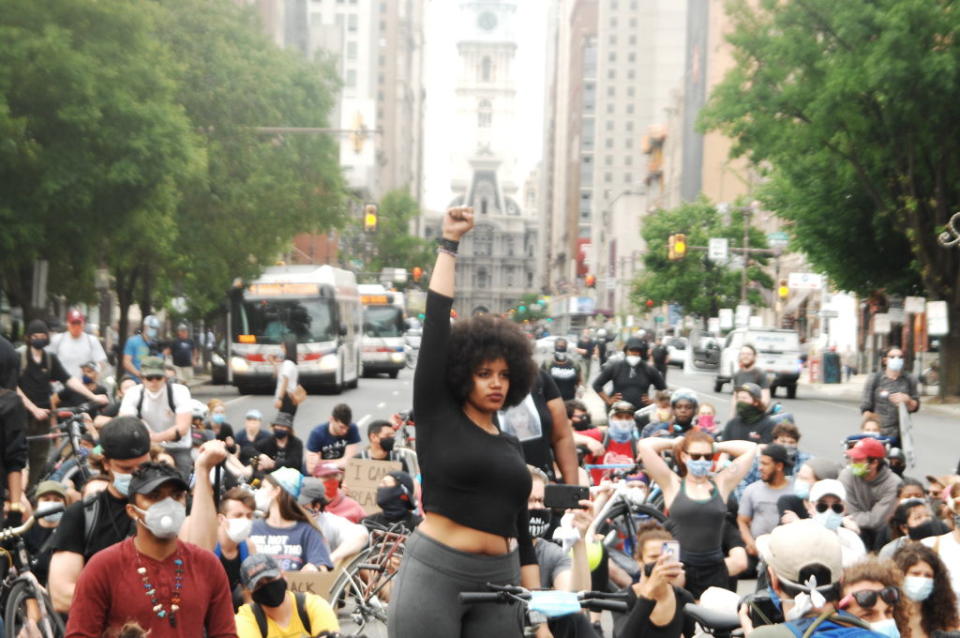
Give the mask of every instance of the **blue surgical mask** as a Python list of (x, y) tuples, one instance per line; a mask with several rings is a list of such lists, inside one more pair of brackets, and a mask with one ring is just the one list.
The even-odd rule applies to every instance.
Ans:
[(903, 585), (903, 590), (907, 597), (916, 602), (922, 602), (928, 598), (932, 592), (934, 587), (934, 582), (932, 578), (911, 576), (906, 576)]
[(900, 633), (894, 619), (886, 619), (876, 622), (870, 623), (871, 630), (882, 635), (887, 636), (887, 638), (900, 638)]
[(691, 460), (686, 463), (688, 472), (695, 477), (703, 477), (709, 474), (713, 464), (712, 459), (700, 459), (698, 460)]
[[(36, 511), (40, 514), (53, 508), (60, 506), (62, 504), (51, 501), (45, 501), (38, 504)], [(44, 519), (50, 522), (59, 523), (63, 515), (63, 511), (53, 514), (45, 516)]]
[(531, 610), (539, 612), (549, 618), (555, 618), (580, 613), (581, 607), (576, 593), (556, 590), (532, 591), (529, 606)]
[(809, 482), (801, 480), (795, 480), (793, 487), (794, 495), (802, 499), (807, 500), (809, 497), (811, 486)]
[(86, 385), (94, 382), (93, 378), (92, 378), (88, 375), (84, 374), (83, 376), (82, 374), (82, 383)]
[(147, 336), (152, 339), (156, 337), (158, 333), (158, 332), (157, 328), (147, 328), (146, 331)]
[(211, 417), (212, 422), (219, 424), (225, 423), (225, 413), (214, 413)]
[(129, 497), (129, 488), (132, 478), (132, 474), (126, 474), (117, 472), (113, 472), (113, 485), (118, 492), (125, 497)]
[(842, 523), (843, 515), (833, 511), (832, 509), (829, 509), (825, 512), (815, 514), (814, 519), (815, 520), (829, 530), (834, 531), (839, 528)]
[(636, 427), (633, 420), (615, 419), (611, 419), (608, 430), (611, 439), (618, 443), (625, 443), (631, 440), (635, 431)]
[(901, 357), (889, 357), (887, 363), (887, 367), (892, 371), (902, 371), (904, 364), (904, 359)]

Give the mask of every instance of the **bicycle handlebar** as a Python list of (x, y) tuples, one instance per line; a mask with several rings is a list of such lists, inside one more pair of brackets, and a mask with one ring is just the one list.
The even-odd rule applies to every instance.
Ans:
[(41, 518), (45, 518), (51, 515), (63, 512), (65, 508), (65, 504), (59, 503), (54, 506), (42, 512), (36, 512), (19, 526), (15, 527), (7, 528), (0, 530), (0, 542), (21, 536), (31, 529), (37, 520)]
[(85, 414), (89, 415), (92, 410), (99, 406), (97, 403), (88, 401), (77, 406), (67, 407), (61, 407), (57, 408), (57, 416), (61, 419), (70, 419), (81, 414)]
[[(506, 585), (498, 585), (487, 583), (486, 585), (490, 591), (482, 592), (463, 592), (458, 595), (460, 602), (467, 604), (477, 603), (512, 604), (518, 602), (528, 605), (532, 596), (532, 592), (520, 586)], [(595, 591), (583, 591), (576, 594), (579, 603), (582, 609), (593, 611), (602, 611), (627, 612), (627, 593), (615, 593)]]

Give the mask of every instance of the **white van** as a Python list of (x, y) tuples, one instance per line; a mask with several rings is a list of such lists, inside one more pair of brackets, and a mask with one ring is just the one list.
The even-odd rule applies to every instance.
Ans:
[(772, 398), (778, 387), (785, 387), (788, 399), (796, 398), (797, 384), (801, 369), (799, 340), (796, 332), (792, 330), (765, 328), (741, 328), (732, 331), (725, 338), (720, 357), (720, 363), (714, 385), (714, 392), (721, 392), (725, 384), (731, 381), (739, 366), (738, 359), (742, 345), (752, 345), (757, 350), (756, 367), (767, 374)]

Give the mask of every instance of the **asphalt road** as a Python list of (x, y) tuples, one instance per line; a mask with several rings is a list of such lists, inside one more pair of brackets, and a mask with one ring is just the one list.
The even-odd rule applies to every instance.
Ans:
[[(328, 420), (334, 405), (343, 402), (350, 406), (365, 443), (365, 426), (374, 419), (385, 419), (394, 413), (412, 408), (412, 370), (403, 370), (396, 381), (385, 376), (360, 380), (359, 387), (339, 395), (311, 395), (299, 408), (295, 423), (295, 433), (305, 441), (312, 428)], [(801, 385), (796, 400), (785, 399), (783, 389), (775, 400), (781, 402), (786, 412), (793, 414), (802, 435), (800, 448), (817, 456), (826, 456), (841, 462), (844, 436), (857, 432), (860, 420), (858, 402), (818, 392), (809, 386)], [(921, 408), (913, 417), (918, 469), (908, 473), (921, 479), (928, 474), (940, 475), (955, 472), (960, 454), (960, 422), (957, 418)], [(268, 420), (276, 411), (269, 395), (239, 395), (234, 387), (206, 385), (194, 388), (194, 396), (205, 401), (215, 397), (223, 399), (227, 406), (228, 421), (236, 427), (241, 426), (246, 412), (252, 408), (258, 408)], [(721, 423), (729, 413), (729, 394), (713, 393), (713, 374), (709, 370), (684, 374), (680, 368), (671, 367), (667, 380), (670, 388), (689, 387), (695, 389), (702, 399), (716, 404)]]

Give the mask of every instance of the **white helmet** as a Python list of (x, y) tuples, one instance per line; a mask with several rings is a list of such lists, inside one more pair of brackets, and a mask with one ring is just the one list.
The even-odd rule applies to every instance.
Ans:
[(192, 415), (192, 419), (206, 419), (208, 411), (207, 406), (202, 402), (196, 399), (192, 399), (190, 404), (191, 408)]

